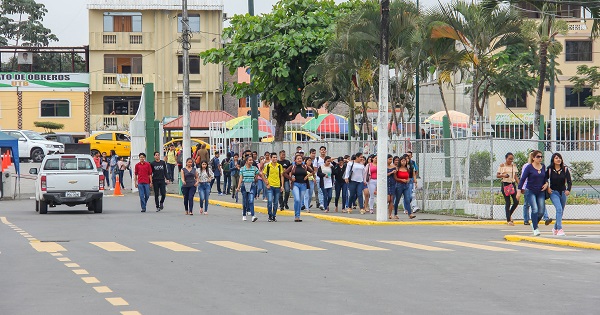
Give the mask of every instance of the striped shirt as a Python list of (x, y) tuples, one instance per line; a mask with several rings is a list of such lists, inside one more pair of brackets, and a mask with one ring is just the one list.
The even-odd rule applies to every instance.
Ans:
[(257, 167), (255, 166), (251, 166), (249, 169), (248, 167), (244, 165), (240, 170), (240, 175), (242, 176), (243, 180), (243, 182), (253, 182), (255, 178), (259, 171)]

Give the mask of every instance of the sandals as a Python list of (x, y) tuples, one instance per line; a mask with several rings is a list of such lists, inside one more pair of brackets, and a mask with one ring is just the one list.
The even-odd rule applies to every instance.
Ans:
[(185, 215), (189, 215), (189, 211), (185, 211)]
[(416, 217), (416, 215), (412, 214), (410, 214), (409, 217), (409, 219), (412, 219)]

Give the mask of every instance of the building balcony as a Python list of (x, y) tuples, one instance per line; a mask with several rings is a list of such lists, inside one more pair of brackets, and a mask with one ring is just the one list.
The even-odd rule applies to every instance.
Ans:
[(90, 129), (93, 131), (125, 131), (129, 129), (130, 122), (134, 115), (91, 115), (90, 124)]
[(147, 32), (90, 32), (90, 50), (132, 50), (136, 51), (143, 50), (154, 50), (155, 48), (153, 45), (154, 42), (153, 37), (153, 33)]
[(125, 74), (103, 73), (98, 72), (90, 74), (90, 89), (93, 91), (141, 91), (145, 82), (152, 82), (153, 75), (135, 74)]

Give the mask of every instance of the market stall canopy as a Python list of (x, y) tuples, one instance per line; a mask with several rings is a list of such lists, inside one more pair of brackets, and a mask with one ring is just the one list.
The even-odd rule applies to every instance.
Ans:
[[(317, 133), (346, 134), (347, 134), (349, 130), (349, 126), (348, 119), (344, 116), (333, 114), (322, 114), (315, 118), (313, 118), (306, 122), (302, 127), (305, 130)], [(357, 130), (356, 125), (355, 128)]]
[[(449, 117), (452, 127), (467, 128), (469, 127), (469, 115), (457, 111), (452, 110), (448, 111)], [(443, 117), (447, 115), (445, 111), (440, 111), (428, 117), (423, 123), (429, 123), (433, 125), (442, 125), (443, 121)]]
[[(251, 130), (252, 127), (251, 118), (250, 116), (241, 116), (243, 117), (238, 117), (230, 120), (226, 122), (225, 127), (228, 129), (246, 129)], [(258, 120), (258, 127), (259, 131), (262, 131), (269, 134), (274, 134), (275, 130), (274, 126), (267, 120), (263, 118), (259, 117)], [(236, 137), (231, 137), (234, 138)]]
[[(226, 131), (225, 133), (215, 136), (215, 138), (238, 139), (251, 139), (252, 137), (252, 129), (248, 128), (237, 128)], [(261, 138), (269, 136), (269, 133), (259, 130), (258, 135), (259, 133), (259, 138)]]

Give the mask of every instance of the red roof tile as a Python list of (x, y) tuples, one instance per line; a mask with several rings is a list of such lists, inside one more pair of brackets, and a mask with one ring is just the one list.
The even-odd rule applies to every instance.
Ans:
[[(236, 117), (224, 111), (190, 111), (190, 129), (209, 129), (209, 122), (226, 122)], [(182, 129), (182, 123), (183, 117), (179, 116), (178, 118), (168, 123), (163, 126), (164, 129)]]

